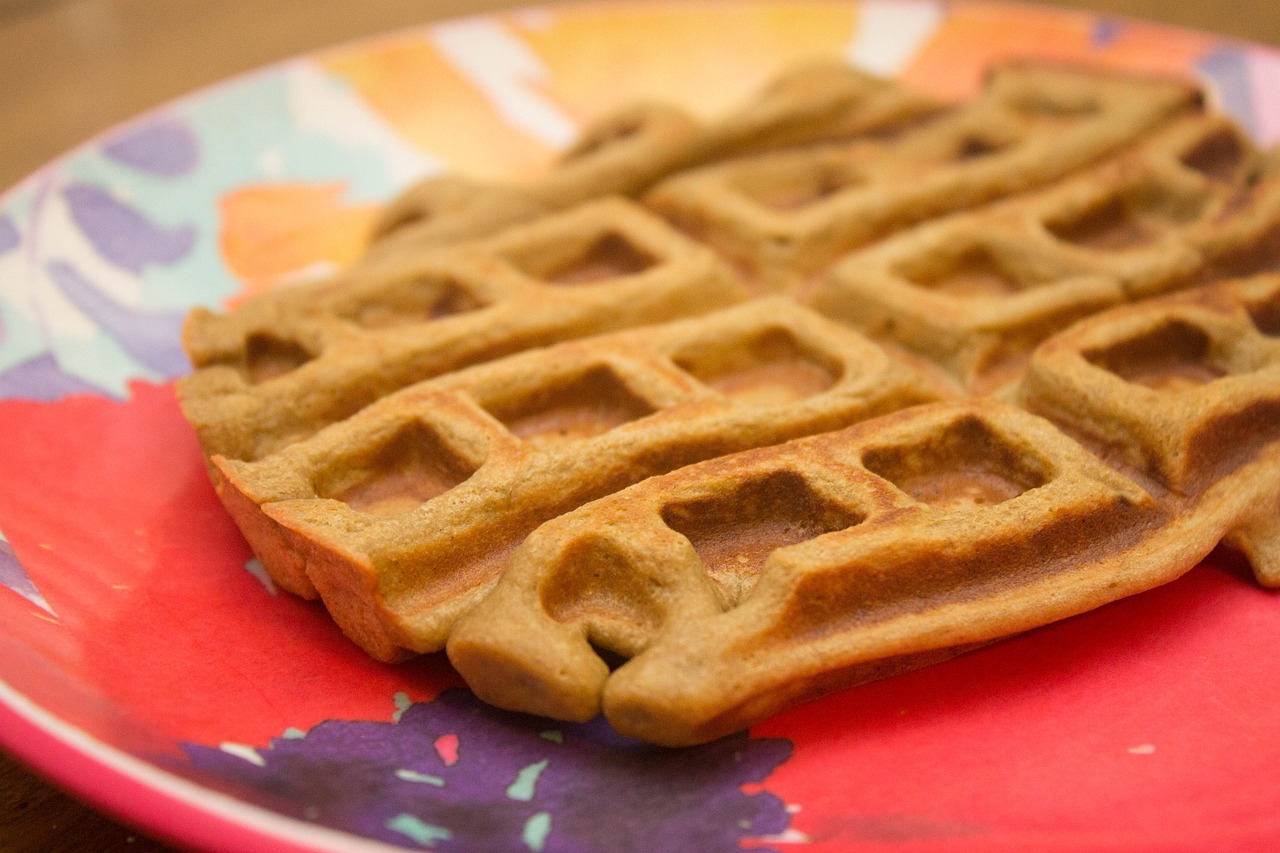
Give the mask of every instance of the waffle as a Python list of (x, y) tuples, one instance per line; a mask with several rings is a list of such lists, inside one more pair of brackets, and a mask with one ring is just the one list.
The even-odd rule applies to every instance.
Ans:
[(1046, 184), (1125, 146), (1172, 116), (1199, 108), (1199, 92), (1187, 85), (1040, 66), (1009, 65), (993, 74), (979, 99), (887, 140), (858, 140), (734, 160), (673, 176), (648, 193), (647, 203), (733, 260), (745, 278), (762, 291), (786, 290), (816, 274), (835, 258), (914, 222)]
[(271, 575), (286, 589), (305, 596), (319, 595), (345, 632), (374, 656), (388, 661), (443, 647), (454, 621), (489, 591), (510, 551), (538, 525), (596, 498), (695, 461), (827, 430), (933, 398), (925, 382), (857, 334), (781, 299), (756, 301), (704, 317), (537, 350), (413, 386), (265, 459), (247, 464), (216, 457), (221, 496)]
[[(910, 668), (1134, 594), (1178, 577), (1225, 538), (1246, 551), (1262, 584), (1280, 587), (1280, 338), (1280, 277), (1202, 289), (1180, 298), (1114, 310), (1084, 321), (1038, 349), (1018, 395), (1024, 409), (985, 399), (917, 406), (834, 433), (716, 459), (650, 479), (542, 525), (513, 556), (501, 584), (452, 632), (450, 659), (481, 698), (504, 707), (581, 721), (603, 712), (617, 731), (661, 744), (688, 745), (727, 734), (810, 697)], [(612, 673), (596, 646), (632, 659)]]
[(993, 394), (1017, 378), (1034, 346), (1069, 323), (1110, 306), (1155, 295), (1256, 264), (1261, 256), (1274, 253), (1275, 223), (1280, 220), (1280, 176), (1266, 174), (1258, 154), (1232, 123), (1219, 116), (1193, 116), (1174, 123), (1128, 155), (1082, 173), (1055, 187), (909, 229), (843, 259), (806, 297), (819, 311), (852, 324), (885, 345), (900, 348), (943, 368), (947, 377), (966, 393)]
[(410, 189), (386, 209), (366, 257), (339, 277), (264, 294), (225, 314), (195, 310), (183, 332), (196, 371), (177, 387), (220, 498), (277, 585), (321, 601), (348, 637), (383, 662), (443, 649), (480, 697), (506, 708), (579, 721), (602, 712), (620, 732), (670, 746), (706, 741), (825, 692), (933, 662), (1174, 579), (1223, 540), (1248, 555), (1262, 584), (1280, 586), (1280, 277), (1253, 273), (1280, 267), (1280, 159), (1256, 146), (1187, 82), (1017, 62), (995, 70), (975, 100), (950, 107), (845, 68), (814, 64), (786, 75), (729, 117), (700, 122), (664, 104), (635, 104), (601, 120), (543, 178), (517, 187), (442, 177)]
[(746, 292), (721, 261), (644, 210), (621, 198), (604, 198), (448, 251), (365, 265), (341, 279), (278, 291), (221, 317), (201, 308), (191, 313), (184, 327), (184, 344), (197, 371), (179, 382), (178, 395), (207, 455), (253, 460), (305, 437), (414, 382), (509, 353), (562, 340), (711, 310), (744, 299)]
[(1280, 277), (1272, 275), (1198, 289), (1169, 298), (1113, 311), (1066, 331), (1038, 349), (1018, 392), (1023, 407), (1049, 416), (1105, 458), (1156, 490), (1187, 500), (1210, 489), (1280, 437)]

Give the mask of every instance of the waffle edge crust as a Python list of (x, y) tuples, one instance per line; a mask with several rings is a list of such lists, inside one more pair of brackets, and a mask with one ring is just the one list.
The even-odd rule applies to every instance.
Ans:
[(1165, 583), (1192, 568), (1222, 541), (1245, 553), (1260, 585), (1280, 587), (1280, 274), (1280, 156), (1261, 150), (1189, 81), (1020, 61), (995, 68), (974, 100), (950, 106), (839, 64), (812, 64), (790, 70), (729, 115), (703, 123), (666, 104), (633, 104), (599, 120), (539, 181), (516, 187), (442, 176), (411, 187), (384, 209), (364, 259), (334, 278), (265, 293), (224, 314), (197, 308), (183, 330), (195, 371), (177, 386), (219, 497), (279, 587), (323, 602), (343, 632), (379, 661), (442, 650), (481, 699), (504, 708), (580, 722), (602, 713), (620, 733), (671, 747), (706, 742), (831, 691), (917, 668)]

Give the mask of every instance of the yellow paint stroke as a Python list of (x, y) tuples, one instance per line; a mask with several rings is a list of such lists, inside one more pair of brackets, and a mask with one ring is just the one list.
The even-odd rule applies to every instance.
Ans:
[(680, 106), (701, 118), (711, 118), (738, 104), (784, 68), (805, 59), (840, 57), (851, 40), (856, 25), (856, 3), (731, 3), (653, 3), (553, 8), (545, 24), (508, 14), (504, 20), (526, 41), (549, 69), (548, 96), (579, 121), (588, 121), (633, 99), (655, 99)]

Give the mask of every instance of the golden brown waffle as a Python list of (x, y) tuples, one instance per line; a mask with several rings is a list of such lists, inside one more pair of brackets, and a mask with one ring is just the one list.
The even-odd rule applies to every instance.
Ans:
[(602, 199), (459, 248), (354, 269), (345, 279), (284, 290), (253, 301), (225, 317), (197, 308), (184, 328), (184, 343), (197, 371), (177, 385), (185, 416), (194, 424), (206, 454), (252, 460), (300, 439), (413, 382), (527, 348), (614, 329), (704, 312), (743, 299), (744, 289), (715, 256), (624, 199)]
[(903, 348), (942, 367), (961, 388), (987, 394), (1016, 379), (1034, 345), (1072, 322), (1109, 306), (1184, 286), (1265, 251), (1280, 217), (1280, 176), (1263, 176), (1257, 151), (1231, 122), (1218, 116), (1194, 116), (1174, 123), (1129, 155), (1104, 164), (1049, 189), (916, 227), (844, 258), (814, 289), (808, 300), (821, 312), (854, 325), (878, 341)]
[(442, 648), (454, 621), (484, 596), (499, 574), (507, 555), (537, 524), (643, 479), (707, 458), (831, 429), (929, 399), (933, 396), (917, 377), (857, 335), (785, 300), (764, 300), (698, 318), (525, 353), (413, 386), (260, 461), (249, 463), (214, 457), (222, 478), (218, 491), (273, 578), (294, 593), (321, 597), (344, 631), (375, 657), (388, 660)]
[(374, 228), (375, 254), (388, 253), (478, 238), (498, 229), (607, 194), (636, 195), (671, 172), (716, 158), (789, 147), (822, 140), (843, 139), (887, 132), (921, 119), (939, 109), (933, 100), (842, 64), (816, 63), (797, 68), (779, 77), (734, 112), (705, 126), (675, 107), (640, 102), (626, 107), (590, 126), (541, 180), (528, 186), (485, 185), (451, 176), (430, 178), (410, 188), (388, 206)]
[(1177, 296), (1113, 311), (1070, 329), (1038, 349), (1019, 391), (1023, 407), (1046, 414), (1153, 489), (1167, 490), (1180, 498), (1194, 498), (1258, 455), (1260, 449), (1280, 438), (1280, 276), (1267, 276), (1197, 289)]
[[(1262, 582), (1280, 587), (1280, 344), (1273, 325), (1280, 314), (1280, 277), (1202, 290), (1179, 299), (1122, 309), (1084, 322), (1040, 349), (1019, 399), (1111, 449), (1126, 463), (1114, 469), (1047, 421), (1010, 406), (978, 400), (908, 409), (835, 433), (712, 460), (643, 482), (542, 525), (515, 554), (495, 591), (461, 623), (449, 640), (449, 657), (481, 698), (504, 707), (578, 721), (602, 711), (617, 731), (662, 744), (691, 744), (727, 734), (810, 697), (934, 660), (1164, 583), (1192, 568), (1224, 537), (1244, 548)], [(631, 659), (611, 673), (597, 647)]]
[(1175, 115), (1197, 109), (1200, 93), (1189, 85), (1064, 68), (1011, 65), (993, 74), (978, 100), (884, 141), (859, 140), (719, 163), (669, 178), (648, 194), (645, 202), (734, 261), (744, 276), (762, 290), (784, 290), (806, 280), (842, 254), (918, 221), (1048, 183), (1119, 149)]
[(388, 209), (375, 251), (339, 278), (261, 296), (224, 315), (194, 311), (184, 339), (197, 371), (179, 384), (182, 406), (198, 433), (220, 497), (277, 584), (301, 596), (320, 598), (350, 638), (383, 661), (443, 648), (482, 697), (505, 707), (580, 720), (602, 710), (619, 730), (663, 744), (690, 743), (717, 736), (819, 693), (920, 665), (1169, 581), (1224, 539), (1248, 554), (1262, 583), (1280, 586), (1280, 276), (1197, 285), (1280, 265), (1280, 159), (1257, 150), (1231, 121), (1202, 111), (1200, 92), (1183, 82), (1017, 64), (996, 71), (977, 100), (939, 113), (931, 101), (844, 68), (814, 65), (786, 77), (731, 117), (703, 125), (663, 105), (637, 105), (599, 122), (544, 180), (513, 188), (439, 178), (410, 191)]

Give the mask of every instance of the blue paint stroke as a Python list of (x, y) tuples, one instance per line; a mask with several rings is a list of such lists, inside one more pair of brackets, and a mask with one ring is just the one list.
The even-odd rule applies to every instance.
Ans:
[(102, 395), (102, 389), (64, 371), (50, 352), (46, 352), (16, 364), (0, 373), (0, 400), (19, 399), (43, 402), (54, 402), (68, 396), (79, 394)]
[(0, 537), (0, 586), (6, 587), (52, 615), (56, 615), (44, 597), (37, 588), (21, 564), (11, 546), (6, 540)]
[(103, 258), (137, 275), (149, 264), (172, 264), (186, 256), (193, 247), (196, 231), (189, 225), (170, 229), (158, 226), (99, 187), (84, 182), (66, 186), (62, 193), (77, 225)]
[(1209, 80), (1216, 90), (1223, 110), (1239, 121), (1252, 136), (1257, 137), (1258, 127), (1247, 57), (1244, 52), (1236, 48), (1222, 47), (1207, 54), (1196, 63), (1197, 70)]
[(200, 163), (198, 141), (190, 128), (176, 119), (166, 118), (129, 130), (125, 134), (110, 141), (102, 147), (103, 154), (116, 162), (144, 173), (167, 178), (177, 177), (190, 172)]
[(46, 266), (46, 270), (62, 292), (73, 304), (88, 316), (108, 335), (115, 340), (129, 357), (167, 379), (189, 373), (190, 365), (180, 343), (181, 329), (184, 316), (182, 312), (144, 312), (114, 301), (65, 261), (51, 261)]

